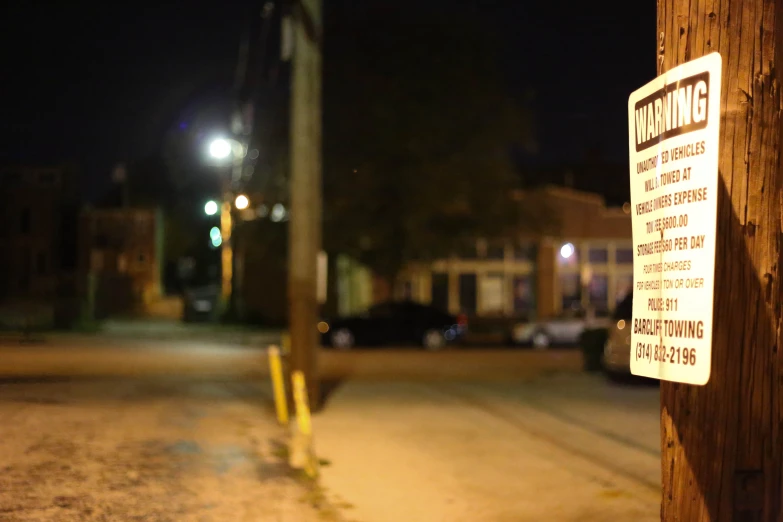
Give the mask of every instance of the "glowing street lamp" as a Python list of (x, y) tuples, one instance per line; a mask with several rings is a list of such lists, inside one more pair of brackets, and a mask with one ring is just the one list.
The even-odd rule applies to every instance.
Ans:
[(241, 194), (236, 197), (235, 202), (235, 207), (240, 210), (243, 210), (249, 207), (249, 200), (246, 195)]
[(232, 147), (231, 143), (227, 139), (219, 138), (212, 141), (209, 146), (209, 153), (213, 158), (218, 159), (225, 159), (230, 155), (232, 151)]
[[(214, 228), (210, 235), (212, 247), (221, 249), (221, 281), (221, 306), (227, 305), (232, 306), (232, 294), (234, 257), (231, 238), (233, 227), (230, 199), (225, 196), (221, 204), (216, 203), (205, 206), (205, 212), (209, 215), (220, 214), (220, 229)], [(230, 167), (224, 174), (223, 185), (224, 194), (229, 193), (232, 182), (238, 182), (242, 177), (244, 167), (243, 160), (249, 151), (247, 145), (235, 139), (224, 137), (217, 137), (208, 143), (205, 153), (215, 161), (215, 165)], [(243, 210), (249, 207), (249, 199), (243, 195), (238, 195), (234, 202), (237, 209)]]
[(211, 216), (216, 215), (219, 209), (217, 202), (210, 200), (205, 204), (204, 209), (206, 215)]
[(229, 138), (216, 138), (209, 142), (207, 151), (210, 157), (221, 163), (225, 163), (229, 159), (233, 160), (234, 162), (239, 161), (247, 155), (247, 148), (244, 144), (237, 140)]
[(560, 250), (560, 254), (563, 259), (569, 259), (573, 255), (575, 251), (575, 246), (571, 243), (567, 243), (563, 245), (562, 246)]

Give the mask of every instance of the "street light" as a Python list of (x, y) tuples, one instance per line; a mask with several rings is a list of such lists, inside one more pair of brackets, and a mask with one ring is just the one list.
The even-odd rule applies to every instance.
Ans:
[(230, 157), (235, 161), (240, 160), (246, 156), (247, 152), (247, 147), (238, 140), (229, 138), (215, 138), (209, 143), (208, 148), (209, 156), (222, 162)]
[(219, 209), (217, 202), (210, 200), (205, 204), (204, 209), (206, 215), (211, 216), (216, 215)]
[(227, 139), (219, 138), (212, 141), (209, 146), (209, 153), (213, 158), (218, 159), (225, 159), (230, 155), (232, 151), (232, 147), (231, 143)]
[[(229, 167), (223, 180), (223, 196), (217, 211), (220, 215), (220, 236), (211, 236), (213, 248), (221, 247), (221, 307), (228, 306), (230, 312), (235, 302), (232, 297), (234, 284), (234, 244), (236, 239), (232, 238), (234, 228), (231, 209), (232, 186), (238, 183), (242, 178), (244, 166), (244, 159), (247, 154), (247, 145), (237, 139), (222, 137), (217, 137), (209, 142), (207, 152), (217, 165)], [(245, 195), (236, 198), (234, 203), (239, 210), (247, 208), (250, 202)], [(209, 210), (213, 210), (211, 204)]]
[(571, 243), (567, 243), (563, 245), (562, 246), (560, 250), (560, 254), (563, 259), (569, 259), (575, 252), (575, 248), (573, 244)]
[(235, 202), (235, 207), (240, 210), (243, 210), (249, 207), (249, 201), (246, 195), (241, 194), (236, 197)]

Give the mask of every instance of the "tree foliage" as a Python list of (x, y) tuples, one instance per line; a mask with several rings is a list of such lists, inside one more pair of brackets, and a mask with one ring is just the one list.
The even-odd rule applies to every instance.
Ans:
[(359, 17), (335, 20), (327, 26), (324, 77), (325, 168), (324, 173), (324, 239), (326, 248), (351, 254), (383, 276), (393, 277), (406, 261), (446, 256), (459, 247), (460, 243), (480, 237), (511, 237), (523, 225), (534, 226), (536, 216), (510, 197), (519, 180), (510, 161), (510, 147), (531, 141), (531, 125), (524, 110), (509, 95), (495, 57), (497, 48), (473, 16), (394, 10), (367, 10)]

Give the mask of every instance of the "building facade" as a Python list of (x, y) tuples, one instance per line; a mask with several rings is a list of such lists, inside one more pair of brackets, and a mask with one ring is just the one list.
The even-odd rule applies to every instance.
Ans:
[(409, 298), (434, 305), (451, 312), (484, 317), (550, 317), (569, 309), (590, 307), (601, 313), (610, 313), (632, 287), (633, 277), (632, 232), (629, 204), (622, 208), (607, 208), (601, 196), (565, 188), (549, 187), (544, 192), (547, 204), (556, 222), (553, 228), (557, 233), (520, 238), (516, 244), (479, 239), (473, 249), (458, 256), (425, 264), (410, 265), (401, 275), (395, 293), (397, 298)]
[(0, 168), (0, 237), (4, 243), (0, 259), (0, 321), (16, 327), (26, 323), (40, 326), (67, 323), (79, 315), (72, 312), (78, 309), (78, 241), (79, 181), (77, 172), (60, 166), (15, 166)]
[(82, 215), (82, 253), (87, 276), (86, 284), (91, 290), (95, 318), (100, 318), (117, 315), (142, 313), (160, 299), (162, 294), (163, 226), (161, 212), (155, 209), (133, 208), (111, 208), (107, 209), (87, 209)]

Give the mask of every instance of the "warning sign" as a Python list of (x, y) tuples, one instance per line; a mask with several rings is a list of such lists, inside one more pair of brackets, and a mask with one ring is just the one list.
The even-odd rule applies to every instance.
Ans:
[(672, 69), (633, 93), (629, 99), (629, 137), (631, 204), (634, 252), (634, 293), (631, 332), (631, 372), (636, 375), (699, 385), (707, 384), (710, 376), (711, 362), (718, 184), (718, 156), (722, 62), (720, 54), (713, 53)]

